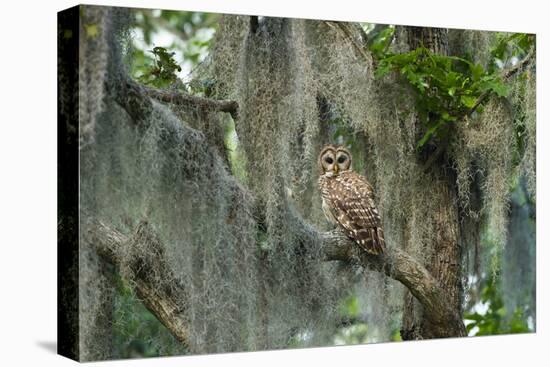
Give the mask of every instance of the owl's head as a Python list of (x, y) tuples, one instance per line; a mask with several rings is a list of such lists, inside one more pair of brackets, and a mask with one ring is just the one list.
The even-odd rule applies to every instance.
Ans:
[(336, 175), (343, 171), (351, 170), (352, 156), (348, 149), (343, 146), (339, 145), (335, 145), (329, 144), (324, 147), (321, 151), (318, 162), (319, 167), (321, 175), (328, 174), (329, 176)]

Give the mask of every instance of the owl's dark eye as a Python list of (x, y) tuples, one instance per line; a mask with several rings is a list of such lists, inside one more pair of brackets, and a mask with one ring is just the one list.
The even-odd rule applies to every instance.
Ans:
[(333, 163), (333, 159), (330, 157), (326, 157), (325, 160), (326, 163), (331, 164)]
[(338, 163), (344, 163), (346, 161), (347, 157), (345, 156), (340, 156), (338, 159)]

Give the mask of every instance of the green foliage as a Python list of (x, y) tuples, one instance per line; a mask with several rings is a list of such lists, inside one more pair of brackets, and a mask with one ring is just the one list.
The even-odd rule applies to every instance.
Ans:
[(507, 66), (512, 59), (520, 57), (528, 53), (529, 50), (535, 46), (535, 35), (522, 33), (500, 33), (497, 37), (497, 42), (490, 52), (492, 62), (490, 64), (488, 68), (490, 73)]
[(425, 127), (425, 133), (417, 143), (417, 148), (421, 148), (434, 138), (444, 138), (451, 124), (457, 122), (464, 116), (477, 107), (478, 100), (483, 93), (493, 93), (499, 96), (507, 96), (508, 88), (497, 73), (490, 73), (481, 66), (459, 57), (438, 55), (423, 47), (402, 54), (380, 53), (380, 46), (386, 44), (387, 38), (382, 37), (380, 43), (374, 43), (371, 47), (374, 53), (380, 56), (375, 76), (382, 77), (391, 72), (397, 72), (411, 86), (415, 93), (417, 111)]
[(340, 313), (342, 317), (354, 318), (358, 317), (360, 312), (360, 308), (358, 298), (354, 295), (350, 295), (343, 300), (341, 306), (340, 304), (339, 313)]
[(158, 46), (168, 49), (173, 53), (173, 58), (181, 67), (185, 75), (204, 60), (210, 49), (212, 39), (218, 24), (219, 14), (196, 12), (187, 12), (163, 10), (147, 10), (143, 9), (134, 11), (134, 19), (133, 30), (135, 34), (133, 45), (134, 49), (131, 61), (131, 67), (132, 75), (137, 78), (149, 72), (155, 63), (155, 57), (145, 50)]
[(500, 35), (497, 43), (491, 51), (491, 64), (486, 68), (465, 58), (438, 55), (423, 47), (418, 48), (409, 52), (396, 54), (387, 51), (392, 41), (395, 27), (388, 27), (378, 32), (369, 40), (369, 49), (379, 63), (375, 75), (380, 78), (392, 72), (398, 73), (402, 79), (408, 83), (414, 91), (417, 109), (425, 128), (425, 133), (417, 143), (417, 148), (421, 148), (435, 138), (444, 139), (451, 125), (458, 122), (465, 116), (481, 108), (479, 104), (481, 95), (492, 94), (502, 97), (508, 95), (510, 89), (503, 81), (500, 75), (501, 70), (513, 57), (517, 58), (527, 53), (530, 48), (534, 46), (534, 35), (518, 33)]
[(395, 32), (395, 27), (389, 26), (379, 31), (374, 34), (372, 38), (370, 38), (368, 42), (369, 48), (372, 54), (378, 59), (383, 59), (393, 39)]
[(155, 47), (154, 49), (149, 51), (154, 55), (154, 64), (142, 75), (137, 79), (144, 84), (161, 88), (172, 85), (177, 79), (177, 72), (181, 72), (181, 68), (174, 59), (174, 52), (169, 52), (165, 47)]
[(469, 335), (474, 335), (478, 336), (485, 335), (524, 333), (531, 331), (527, 323), (526, 310), (522, 308), (518, 307), (514, 310), (507, 310), (505, 306), (500, 292), (496, 284), (495, 279), (491, 278), (487, 285), (482, 289), (480, 301), (489, 307), (486, 312), (473, 311), (467, 312), (463, 318), (469, 322), (466, 328)]

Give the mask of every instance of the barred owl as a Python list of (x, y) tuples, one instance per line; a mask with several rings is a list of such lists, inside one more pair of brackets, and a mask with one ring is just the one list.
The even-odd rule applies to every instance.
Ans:
[(383, 253), (385, 246), (384, 235), (379, 214), (374, 203), (373, 190), (366, 178), (352, 170), (352, 157), (350, 152), (342, 146), (332, 145), (326, 145), (320, 153), (318, 162), (320, 171), (319, 186), (321, 192), (323, 212), (329, 221), (338, 225), (348, 237), (369, 253), (374, 254)]

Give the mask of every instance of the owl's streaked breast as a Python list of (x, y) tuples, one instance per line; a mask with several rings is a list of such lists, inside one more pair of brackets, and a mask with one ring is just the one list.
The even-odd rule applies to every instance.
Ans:
[(330, 202), (329, 203), (331, 192), (331, 182), (329, 181), (334, 178), (331, 176), (323, 175), (319, 177), (319, 182), (318, 182), (321, 193), (322, 201), (322, 209), (325, 216), (329, 223), (338, 225), (338, 220), (334, 217), (334, 213), (332, 212)]
[(328, 221), (332, 224), (336, 224), (338, 223), (331, 210), (329, 205), (323, 196), (322, 201), (322, 209), (325, 216)]

